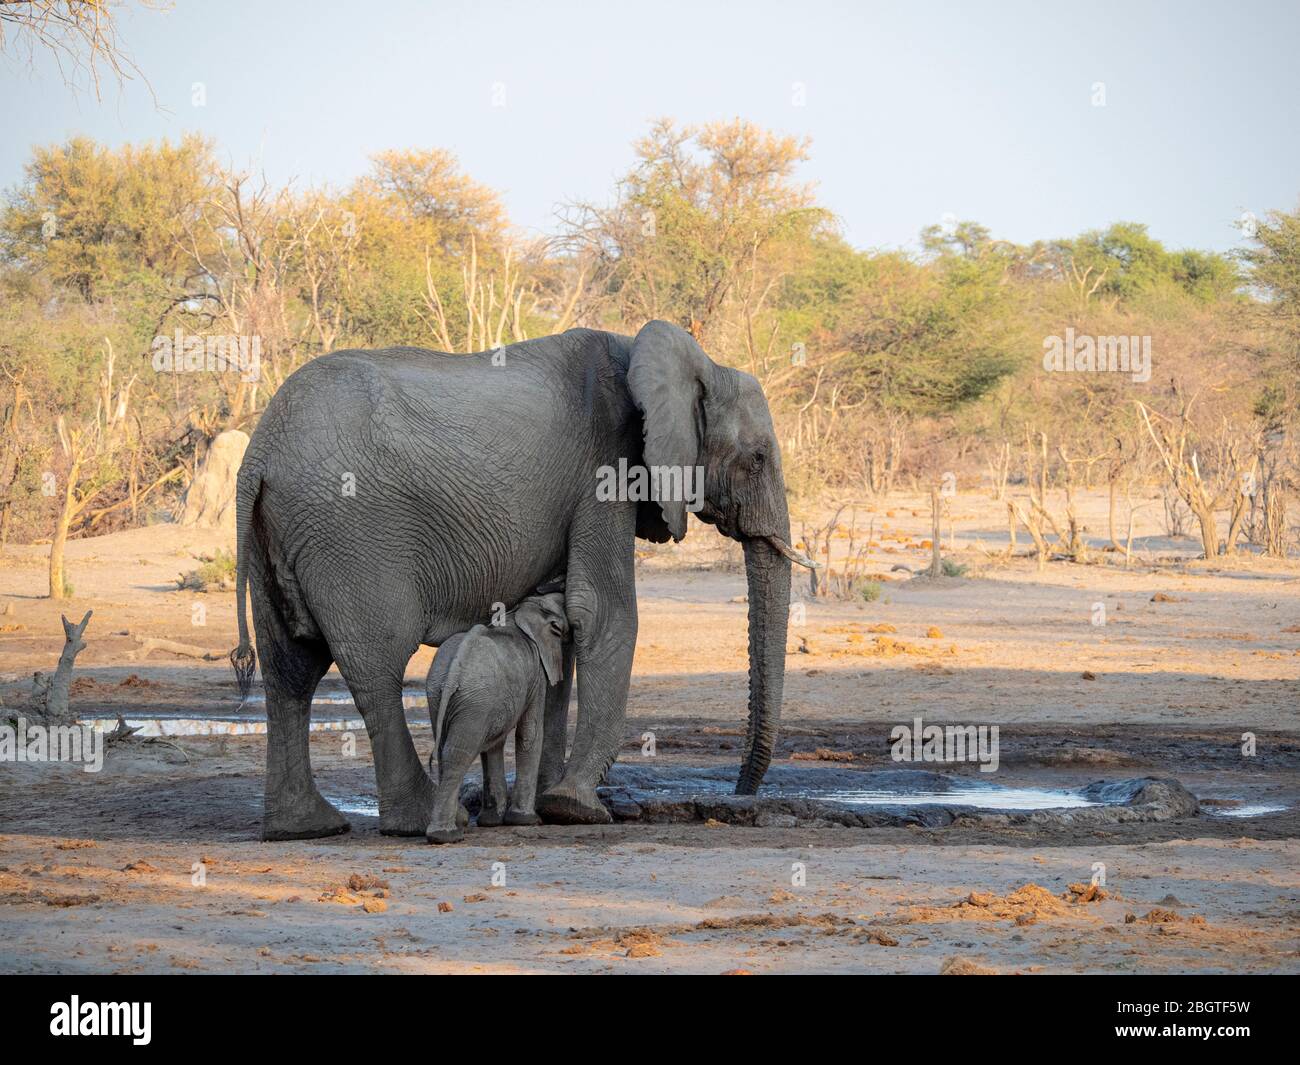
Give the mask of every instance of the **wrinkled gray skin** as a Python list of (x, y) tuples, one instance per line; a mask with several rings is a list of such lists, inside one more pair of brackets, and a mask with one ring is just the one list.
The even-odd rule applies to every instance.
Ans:
[[(443, 644), (431, 665), (425, 685), (434, 725), (438, 772), (433, 811), (425, 836), (432, 843), (452, 843), (464, 838), (458, 819), (460, 787), (473, 761), (482, 755), (484, 787), (479, 826), (540, 824), (534, 808), (541, 757), (544, 713), (549, 690), (563, 680), (563, 648), (569, 634), (562, 593), (557, 592), (525, 598), (501, 625), (479, 625)], [(515, 731), (516, 782), (503, 811), (501, 800), (505, 795), (504, 744), (511, 730)]]
[(434, 793), (406, 726), (401, 697), (404, 668), (420, 643), (434, 646), (490, 617), (494, 603), (516, 604), (551, 575), (564, 572), (578, 683), (577, 729), (567, 763), (564, 756), (567, 679), (547, 705), (538, 812), (551, 823), (605, 823), (610, 818), (595, 792), (620, 745), (637, 627), (634, 539), (680, 540), (686, 533), (686, 502), (611, 502), (596, 499), (597, 468), (627, 463), (705, 467), (705, 500), (697, 516), (744, 545), (749, 595), (749, 724), (737, 792), (755, 793), (771, 758), (781, 708), (791, 553), (780, 456), (766, 402), (754, 377), (712, 363), (689, 333), (655, 320), (633, 337), (581, 329), (464, 357), (411, 348), (335, 352), (294, 372), (270, 401), (248, 447), (237, 482), (239, 647), (231, 655), (245, 683), (254, 663), (243, 606), (249, 588), (267, 698), (268, 755), (263, 832), (265, 839), (311, 838), (346, 831), (349, 823), (317, 790), (309, 764), (308, 727), (312, 693), (332, 662), (337, 663), (365, 722), (374, 755), (381, 833), (424, 835)]

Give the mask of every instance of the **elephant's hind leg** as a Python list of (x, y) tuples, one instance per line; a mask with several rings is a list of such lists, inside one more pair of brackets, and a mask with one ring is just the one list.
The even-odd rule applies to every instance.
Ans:
[(507, 790), (503, 739), (501, 743), (481, 754), (482, 780), (480, 810), (476, 822), (479, 827), (497, 827), (503, 824), (503, 817), (507, 802)]
[[(379, 797), (380, 834), (402, 836), (424, 836), (428, 826), (434, 798), (434, 787), (419, 758), (406, 723), (402, 700), (403, 673), (412, 650), (397, 654), (393, 648), (404, 644), (397, 642), (388, 646), (373, 644), (349, 644), (335, 648), (335, 658), (365, 722), (373, 753)], [(440, 775), (445, 771), (440, 761)]]
[(323, 642), (297, 640), (289, 635), (272, 609), (255, 610), (255, 622), (267, 701), (267, 765), (262, 839), (272, 841), (318, 838), (347, 832), (351, 825), (319, 792), (312, 776), (309, 748), (310, 705), (316, 686), (331, 664), (330, 654)]

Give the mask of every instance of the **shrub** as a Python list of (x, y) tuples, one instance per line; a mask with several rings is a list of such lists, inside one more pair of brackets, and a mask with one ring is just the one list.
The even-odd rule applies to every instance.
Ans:
[(177, 582), (181, 590), (194, 590), (202, 592), (232, 590), (235, 584), (236, 559), (231, 551), (220, 550), (213, 556), (200, 556), (202, 564), (199, 568), (181, 576)]

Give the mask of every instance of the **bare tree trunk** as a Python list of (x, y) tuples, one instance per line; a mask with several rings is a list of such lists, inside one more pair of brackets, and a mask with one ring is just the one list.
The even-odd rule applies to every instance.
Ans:
[(1112, 546), (1119, 551), (1124, 551), (1124, 546), (1118, 540), (1116, 527), (1119, 472), (1118, 468), (1112, 467), (1110, 472), (1108, 510), (1108, 535)]
[(1067, 480), (1066, 489), (1066, 511), (1067, 527), (1069, 531), (1068, 546), (1068, 553), (1073, 561), (1081, 563), (1086, 562), (1087, 552), (1076, 510), (1073, 484), (1072, 480)]
[(989, 462), (990, 478), (992, 482), (992, 498), (996, 501), (1003, 501), (1005, 497), (1011, 459), (1012, 449), (1009, 441), (1004, 441), (1000, 447), (995, 459)]
[(1239, 491), (1234, 499), (1232, 508), (1230, 512), (1229, 526), (1225, 542), (1225, 555), (1235, 555), (1236, 543), (1241, 533), (1248, 510), (1248, 502), (1250, 497), (1243, 492)]
[(75, 464), (69, 472), (62, 505), (56, 518), (54, 533), (51, 542), (49, 565), (49, 598), (57, 600), (67, 598), (67, 586), (64, 567), (64, 551), (70, 525), (76, 509), (75, 492), (75, 480), (78, 471)]
[(1027, 528), (1034, 542), (1037, 552), (1037, 567), (1040, 572), (1045, 569), (1049, 551), (1043, 532), (1040, 512), (1031, 506), (1027, 510), (1021, 507), (1012, 500), (1008, 500), (1007, 505), (1013, 516), (1012, 522), (1014, 530), (1014, 520), (1018, 518), (1020, 522)]
[(3, 494), (0, 504), (0, 554), (7, 547), (12, 521), (12, 498), (13, 486), (17, 478), (21, 442), (18, 436), (19, 411), (23, 400), (23, 388), (21, 382), (14, 385), (14, 402), (5, 410), (5, 437), (3, 447), (3, 458), (0, 462), (0, 490)]
[(932, 559), (928, 576), (936, 578), (942, 575), (941, 548), (940, 544), (941, 528), (941, 507), (939, 491), (938, 487), (931, 487), (932, 516)]
[(1285, 524), (1286, 506), (1285, 494), (1275, 481), (1268, 486), (1265, 504), (1266, 553), (1271, 557), (1286, 558), (1286, 528)]
[(1215, 514), (1214, 510), (1203, 505), (1196, 505), (1194, 512), (1201, 529), (1201, 536), (1204, 554), (1207, 560), (1217, 557), (1219, 550), (1219, 542)]
[(85, 647), (82, 637), (93, 612), (88, 610), (80, 623), (72, 624), (65, 615), (61, 618), (65, 636), (65, 644), (53, 677), (39, 671), (34, 677), (31, 709), (34, 714), (46, 721), (66, 721), (71, 718), (69, 699), (75, 658)]

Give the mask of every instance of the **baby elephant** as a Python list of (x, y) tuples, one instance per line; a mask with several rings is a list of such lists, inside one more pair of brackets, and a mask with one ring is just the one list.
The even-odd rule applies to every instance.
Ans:
[[(562, 591), (550, 591), (523, 599), (502, 625), (479, 625), (450, 639), (440, 648), (426, 680), (429, 710), (434, 719), (438, 774), (432, 817), (425, 836), (431, 843), (451, 843), (463, 839), (459, 791), (465, 775), (476, 757), (483, 756), (483, 804), (478, 824), (528, 825), (541, 823), (534, 810), (542, 744), (543, 717), (548, 688), (563, 679), (563, 647), (570, 633)], [(516, 781), (503, 815), (497, 805), (505, 793), (504, 743), (511, 730), (515, 729)]]

